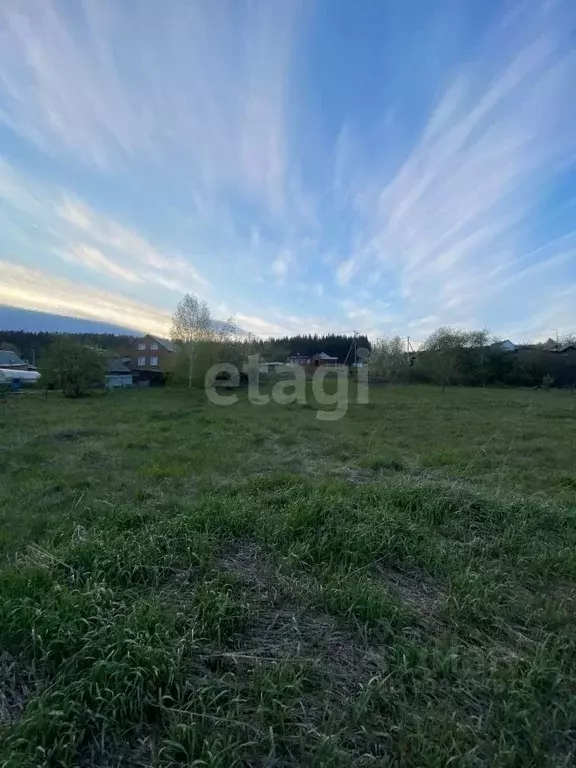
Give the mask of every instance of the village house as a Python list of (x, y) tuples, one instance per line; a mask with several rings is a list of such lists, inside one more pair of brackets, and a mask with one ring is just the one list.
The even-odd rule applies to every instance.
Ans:
[(133, 373), (120, 359), (114, 358), (106, 360), (106, 370), (105, 381), (107, 389), (126, 388), (133, 386)]
[(338, 365), (339, 361), (337, 357), (329, 355), (323, 352), (313, 355), (303, 355), (299, 354), (293, 355), (288, 358), (288, 363), (295, 365), (310, 365), (315, 367), (322, 366), (334, 366)]
[(35, 370), (35, 369), (19, 357), (15, 352), (8, 350), (0, 350), (0, 368), (4, 368), (12, 370)]
[(135, 378), (135, 384), (153, 384), (163, 382), (173, 367), (176, 348), (174, 344), (167, 340), (148, 334), (134, 341), (129, 355), (122, 360), (131, 371)]
[(0, 350), (0, 384), (10, 384), (15, 387), (19, 387), (22, 384), (35, 384), (40, 378), (40, 374), (37, 369), (30, 365), (19, 357), (15, 352), (7, 350)]

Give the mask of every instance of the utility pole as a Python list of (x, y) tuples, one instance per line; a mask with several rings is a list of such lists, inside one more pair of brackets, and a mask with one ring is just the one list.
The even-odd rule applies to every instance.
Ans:
[(354, 366), (357, 362), (357, 337), (358, 331), (354, 330), (353, 333), (353, 339), (346, 356), (344, 363), (346, 365), (351, 352), (354, 348)]

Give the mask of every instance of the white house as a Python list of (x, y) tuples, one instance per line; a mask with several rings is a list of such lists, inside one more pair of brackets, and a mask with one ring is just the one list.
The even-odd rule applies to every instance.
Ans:
[(6, 350), (0, 350), (0, 384), (13, 384), (15, 385), (36, 383), (40, 378), (40, 374), (36, 369), (29, 365), (19, 357), (14, 352)]
[(517, 350), (517, 345), (507, 339), (508, 340), (499, 341), (494, 343), (490, 345), (490, 349), (496, 351), (513, 352)]

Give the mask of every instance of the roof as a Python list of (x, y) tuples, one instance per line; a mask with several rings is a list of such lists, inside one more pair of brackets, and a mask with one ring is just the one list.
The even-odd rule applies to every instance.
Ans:
[(17, 354), (12, 351), (6, 350), (0, 350), (0, 366), (8, 367), (15, 366), (23, 366), (27, 365)]
[(557, 347), (555, 348), (550, 350), (551, 352), (558, 353), (564, 353), (569, 351), (576, 350), (576, 344), (566, 344), (568, 345)]
[(132, 371), (124, 365), (120, 359), (113, 359), (115, 358), (106, 360), (106, 371), (107, 375), (113, 374), (124, 375), (132, 375)]
[(177, 348), (175, 344), (169, 340), (160, 338), (159, 337), (151, 336), (156, 342), (170, 352), (176, 352)]
[(516, 344), (508, 339), (497, 341), (489, 345), (489, 349), (497, 350), (499, 349), (505, 351), (514, 351), (518, 348)]
[(317, 355), (318, 358), (325, 359), (336, 360), (338, 359), (337, 356), (332, 356), (327, 354), (323, 352), (322, 352)]

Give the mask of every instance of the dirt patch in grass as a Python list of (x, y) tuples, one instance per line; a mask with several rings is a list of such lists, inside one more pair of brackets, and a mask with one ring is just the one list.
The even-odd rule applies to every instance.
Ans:
[(439, 583), (419, 570), (412, 570), (408, 571), (388, 568), (379, 563), (376, 567), (378, 579), (388, 587), (406, 603), (415, 613), (425, 626), (429, 627), (433, 626), (438, 627), (444, 623), (438, 616), (438, 610), (440, 605), (446, 597), (446, 593)]
[(18, 665), (8, 652), (2, 651), (0, 655), (0, 726), (8, 725), (19, 719), (29, 699), (36, 695), (42, 687), (37, 680), (32, 683), (23, 679), (18, 672)]
[(260, 546), (251, 542), (243, 542), (239, 544), (231, 545), (218, 561), (218, 567), (241, 578), (246, 584), (255, 587), (265, 587), (273, 576), (273, 570), (270, 562)]
[(571, 609), (576, 608), (576, 584), (570, 581), (562, 580), (555, 584), (553, 588), (550, 592), (550, 596), (555, 600)]
[(95, 428), (64, 428), (53, 431), (52, 437), (58, 441), (69, 442), (73, 442), (89, 438), (100, 436), (104, 434), (104, 430)]
[(333, 472), (334, 476), (340, 479), (353, 484), (360, 485), (370, 483), (377, 482), (377, 477), (375, 473), (368, 469), (361, 469), (350, 466), (343, 466), (338, 468)]
[(384, 661), (379, 651), (360, 642), (358, 635), (334, 617), (316, 612), (310, 604), (306, 587), (308, 578), (298, 576), (289, 576), (278, 571), (258, 544), (243, 542), (229, 550), (218, 562), (218, 567), (238, 578), (253, 594), (254, 613), (246, 629), (235, 637), (233, 642), (240, 655), (245, 654), (261, 661), (304, 660), (310, 662), (324, 679), (329, 680), (331, 686), (356, 687), (383, 669)]

